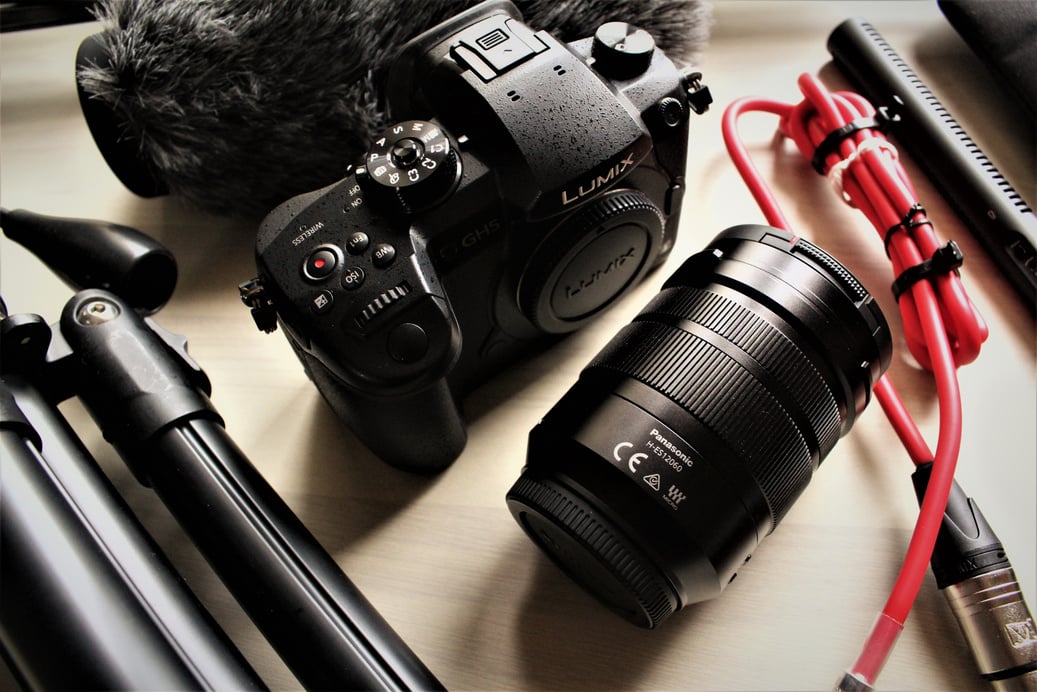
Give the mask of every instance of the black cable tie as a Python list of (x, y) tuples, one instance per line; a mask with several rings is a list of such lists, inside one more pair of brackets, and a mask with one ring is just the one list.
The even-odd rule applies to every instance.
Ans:
[[(884, 236), (884, 248), (888, 259), (891, 256), (890, 251), (890, 246), (893, 235), (898, 231), (903, 230), (907, 231), (925, 225), (933, 225), (926, 215), (926, 210), (920, 203), (916, 202), (910, 208), (899, 222), (887, 230)], [(920, 220), (914, 220), (914, 216), (920, 213), (925, 217)]]
[(959, 246), (953, 241), (949, 241), (946, 245), (936, 250), (930, 258), (903, 271), (892, 284), (892, 293), (898, 302), (901, 295), (916, 283), (922, 280), (956, 271), (963, 263), (964, 258)]
[(876, 129), (885, 133), (889, 123), (899, 121), (899, 116), (891, 115), (887, 108), (879, 108), (874, 117), (856, 119), (836, 129), (828, 134), (815, 150), (811, 163), (816, 172), (821, 175), (825, 175), (825, 160), (829, 154), (836, 152), (842, 141), (862, 130), (869, 129)]

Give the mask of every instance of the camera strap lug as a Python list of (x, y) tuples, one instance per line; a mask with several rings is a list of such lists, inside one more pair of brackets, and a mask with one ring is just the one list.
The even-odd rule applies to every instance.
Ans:
[(696, 71), (689, 72), (684, 75), (687, 85), (686, 94), (691, 108), (696, 114), (700, 115), (708, 111), (710, 106), (714, 101), (708, 86), (701, 82), (702, 76), (701, 72)]
[(276, 330), (277, 322), (277, 313), (261, 279), (257, 277), (244, 282), (239, 285), (239, 292), (242, 302), (249, 308), (257, 328), (266, 333), (270, 333)]

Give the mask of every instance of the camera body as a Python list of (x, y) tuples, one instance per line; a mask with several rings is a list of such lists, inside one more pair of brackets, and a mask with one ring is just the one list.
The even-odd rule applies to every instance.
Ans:
[(685, 75), (655, 45), (648, 33), (620, 23), (605, 24), (594, 36), (567, 44), (525, 26), (512, 3), (492, 0), (424, 32), (404, 46), (386, 81), (387, 110), (393, 123), (373, 143), (365, 160), (349, 167), (344, 178), (324, 188), (292, 198), (273, 210), (261, 223), (256, 245), (258, 277), (240, 288), (260, 328), (270, 332), (279, 322), (311, 378), (334, 410), (377, 455), (393, 465), (414, 470), (437, 470), (455, 460), (467, 441), (458, 399), (485, 378), (522, 354), (582, 326), (616, 301), (669, 255), (677, 232), (686, 166), (689, 112), (705, 110), (697, 75)]

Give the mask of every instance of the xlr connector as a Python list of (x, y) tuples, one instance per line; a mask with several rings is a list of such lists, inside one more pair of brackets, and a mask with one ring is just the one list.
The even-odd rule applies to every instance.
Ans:
[[(1026, 603), (1004, 548), (976, 504), (955, 481), (952, 487), (931, 562), (937, 585), (947, 600), (974, 657), (981, 676), (999, 690), (1025, 690), (1037, 692), (1037, 627)], [(919, 503), (924, 496), (932, 464), (919, 465), (913, 476)]]
[(1012, 568), (1008, 567), (965, 579), (942, 590), (971, 649), (982, 677), (991, 682), (996, 689), (1011, 690), (1037, 690), (1037, 629), (1024, 599)]

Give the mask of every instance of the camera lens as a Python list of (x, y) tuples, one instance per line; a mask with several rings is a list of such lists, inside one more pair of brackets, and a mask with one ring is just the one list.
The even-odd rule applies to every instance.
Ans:
[(635, 320), (619, 332), (582, 372), (578, 381), (530, 433), (526, 468), (507, 495), (510, 510), (530, 537), (571, 576), (611, 608), (638, 625), (652, 628), (681, 607), (718, 595), (764, 537), (774, 529), (809, 482), (813, 472), (868, 403), (873, 385), (889, 365), (891, 344), (888, 326), (875, 301), (849, 271), (821, 249), (776, 228), (751, 225), (730, 228), (681, 266)]

